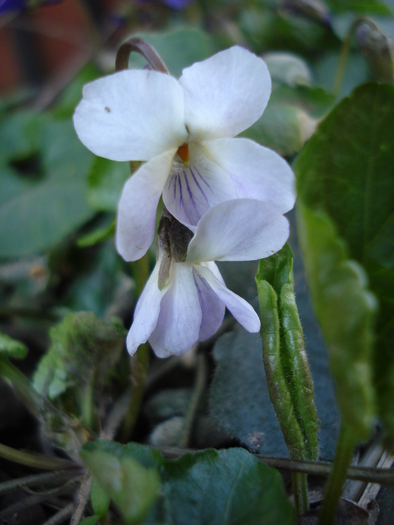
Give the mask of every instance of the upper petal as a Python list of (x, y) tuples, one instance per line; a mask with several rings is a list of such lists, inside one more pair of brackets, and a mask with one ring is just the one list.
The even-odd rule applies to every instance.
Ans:
[(295, 177), (288, 163), (275, 152), (256, 143), (246, 138), (228, 139), (224, 138), (208, 142), (205, 146), (209, 152), (209, 157), (228, 174), (232, 181), (239, 197), (258, 199), (273, 205), (283, 214), (293, 208), (296, 196), (295, 187)]
[(174, 263), (170, 288), (163, 298), (161, 308), (160, 315), (155, 329), (149, 339), (149, 341), (156, 355), (161, 358), (167, 357), (171, 355), (179, 355), (184, 353), (191, 349), (198, 340), (202, 316), (198, 295), (192, 273), (192, 266), (184, 263)]
[(185, 121), (193, 140), (206, 140), (223, 137), (233, 137), (249, 127), (260, 118), (267, 104), (271, 91), (271, 79), (267, 68), (263, 60), (245, 49), (238, 46), (233, 47), (218, 53), (206, 60), (195, 64), (184, 70), (179, 82), (183, 86), (185, 97)]
[(158, 275), (161, 261), (160, 257), (150, 277), (147, 282), (135, 308), (134, 318), (126, 340), (127, 351), (132, 355), (137, 351), (139, 345), (146, 342), (156, 327), (160, 311), (162, 299), (169, 287), (169, 285), (160, 290), (158, 286)]
[(214, 275), (209, 268), (201, 265), (195, 265), (195, 268), (211, 287), (214, 292), (225, 305), (239, 323), (248, 331), (253, 333), (260, 331), (260, 321), (258, 316), (250, 304), (227, 288), (225, 284)]
[(150, 247), (154, 238), (156, 213), (158, 203), (165, 183), (171, 168), (172, 160), (176, 150), (170, 150), (154, 158), (139, 168), (135, 174), (130, 177), (124, 187), (120, 200), (118, 209), (116, 243), (119, 254), (127, 261), (133, 261), (142, 257)]
[(174, 78), (159, 72), (143, 70), (125, 70), (89, 83), (83, 88), (83, 98), (77, 107), (74, 116), (74, 125), (81, 142), (95, 154), (115, 161), (148, 160), (172, 148), (176, 148), (186, 140), (187, 134), (184, 122), (184, 102), (182, 89)]
[(175, 160), (169, 177), (163, 193), (163, 201), (170, 212), (181, 222), (187, 226), (195, 226), (201, 218), (210, 208), (222, 201), (237, 198), (237, 193), (229, 176), (219, 165), (212, 162), (206, 155), (206, 148), (197, 144), (189, 143), (190, 161), (188, 168), (184, 166), (183, 162)]
[(197, 225), (196, 231), (188, 247), (187, 261), (191, 262), (212, 261), (216, 260), (229, 261), (238, 261), (255, 260), (268, 257), (283, 247), (289, 235), (289, 224), (286, 218), (272, 206), (263, 202), (252, 199), (238, 199), (223, 202), (208, 211)]

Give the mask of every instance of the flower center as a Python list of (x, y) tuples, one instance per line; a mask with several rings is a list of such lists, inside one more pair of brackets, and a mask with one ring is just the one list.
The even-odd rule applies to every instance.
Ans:
[(185, 167), (189, 167), (189, 150), (188, 143), (185, 143), (178, 148), (177, 153), (183, 162), (183, 163)]

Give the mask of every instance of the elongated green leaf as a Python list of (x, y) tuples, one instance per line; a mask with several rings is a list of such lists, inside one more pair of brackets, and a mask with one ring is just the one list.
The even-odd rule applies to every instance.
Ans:
[[(342, 101), (322, 123), (318, 131), (302, 151), (295, 165), (298, 180), (300, 231), (314, 304), (329, 348), (337, 382), (338, 401), (345, 419), (349, 419), (357, 433), (365, 437), (373, 414), (372, 401), (371, 367), (373, 363), (379, 413), (394, 445), (394, 411), (392, 403), (394, 396), (394, 252), (394, 187), (392, 176), (394, 161), (394, 86), (370, 83), (357, 88), (350, 97)], [(374, 350), (372, 354), (374, 302), (367, 290), (365, 271), (369, 282), (369, 287), (379, 300), (379, 311), (376, 324)], [(344, 361), (348, 370), (343, 370)]]
[(260, 261), (256, 279), (260, 306), (261, 334), (263, 346), (263, 357), (270, 395), (289, 450), (292, 457), (300, 459), (317, 459), (318, 451), (318, 420), (314, 400), (314, 392), (313, 383), (305, 350), (305, 342), (294, 296), (293, 255), (290, 246), (286, 245), (276, 254)]
[[(134, 500), (125, 482), (129, 478), (123, 472), (128, 460), (137, 463), (148, 472), (152, 471), (160, 473), (162, 495), (146, 520), (146, 524), (170, 523), (174, 525), (204, 525), (208, 523), (215, 525), (231, 525), (235, 524), (252, 525), (274, 524), (289, 525), (294, 523), (293, 509), (284, 492), (281, 477), (275, 470), (260, 463), (253, 455), (242, 449), (233, 449), (217, 451), (211, 449), (181, 456), (176, 460), (166, 460), (157, 451), (132, 442), (125, 446), (116, 443), (95, 442), (84, 445), (81, 455), (109, 493), (117, 486), (117, 496), (120, 501), (123, 497)], [(109, 468), (103, 469), (104, 465), (102, 457)], [(108, 481), (104, 482), (102, 477), (109, 477)], [(146, 488), (147, 493), (152, 489)]]
[(17, 359), (23, 359), (27, 356), (28, 351), (27, 347), (21, 342), (14, 339), (7, 335), (0, 332), (0, 355), (6, 357)]
[(299, 205), (300, 240), (304, 250), (304, 261), (309, 281), (312, 300), (329, 352), (330, 366), (336, 381), (337, 400), (343, 419), (360, 440), (368, 437), (374, 418), (371, 353), (372, 349), (373, 325), (376, 309), (376, 301), (365, 285), (367, 281), (364, 271), (355, 261), (349, 260), (345, 245), (338, 237), (330, 218)]

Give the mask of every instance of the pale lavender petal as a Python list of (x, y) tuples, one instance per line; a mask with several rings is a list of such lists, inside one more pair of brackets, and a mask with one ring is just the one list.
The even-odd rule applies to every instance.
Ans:
[(136, 352), (140, 344), (144, 343), (148, 340), (155, 328), (159, 317), (162, 299), (168, 290), (169, 284), (161, 290), (158, 288), (158, 276), (161, 259), (159, 259), (150, 277), (147, 282), (141, 295), (138, 301), (135, 309), (133, 322), (127, 336), (126, 343), (128, 352), (132, 355)]
[(214, 335), (221, 325), (222, 324), (225, 312), (225, 304), (221, 301), (198, 271), (194, 270), (193, 275), (197, 289), (202, 313), (202, 318), (199, 336), (199, 341), (204, 341)]
[(237, 194), (229, 176), (222, 168), (208, 158), (204, 147), (194, 144), (189, 144), (190, 163), (187, 169), (177, 155), (173, 164), (172, 170), (163, 192), (163, 201), (168, 209), (179, 221), (188, 226), (195, 226), (206, 212), (210, 208), (223, 201), (236, 198)]
[(162, 301), (160, 315), (155, 329), (149, 339), (149, 341), (156, 355), (161, 358), (167, 357), (171, 355), (180, 355), (190, 350), (197, 341), (199, 336), (202, 314), (197, 291), (193, 277), (192, 270), (192, 266), (185, 263), (174, 263), (173, 270), (173, 276), (171, 280), (171, 286)]
[(195, 268), (211, 287), (214, 292), (225, 305), (239, 323), (248, 331), (253, 333), (260, 331), (260, 321), (258, 316), (250, 304), (227, 288), (225, 284), (215, 277), (209, 268), (201, 265), (194, 265)]
[(220, 203), (205, 214), (197, 226), (195, 234), (190, 243), (188, 249), (187, 261), (191, 263), (205, 261), (238, 261), (255, 260), (268, 257), (282, 248), (289, 236), (289, 224), (286, 218), (272, 206), (263, 202), (252, 199), (237, 199)]
[(283, 214), (293, 208), (296, 196), (295, 187), (295, 177), (288, 163), (275, 152), (256, 143), (246, 138), (238, 138), (236, 139), (217, 139), (206, 144), (210, 158), (220, 166), (231, 178), (240, 198), (251, 198), (261, 200), (274, 206)]
[(160, 72), (143, 70), (125, 70), (89, 83), (83, 88), (83, 98), (77, 107), (74, 116), (74, 125), (81, 142), (96, 155), (116, 161), (149, 160), (167, 150), (179, 147), (188, 137), (184, 122), (184, 101), (182, 89), (174, 78)]
[(116, 243), (119, 254), (127, 261), (137, 260), (144, 255), (152, 243), (154, 236), (157, 205), (170, 170), (175, 150), (170, 150), (143, 165), (126, 183), (121, 196), (118, 208)]
[(263, 60), (247, 50), (238, 46), (234, 46), (213, 56), (205, 61), (197, 63), (185, 69), (179, 81), (184, 90), (185, 96), (185, 121), (192, 139), (198, 141), (224, 137), (233, 137), (249, 127), (260, 118), (267, 104), (271, 91), (271, 79), (267, 68)]

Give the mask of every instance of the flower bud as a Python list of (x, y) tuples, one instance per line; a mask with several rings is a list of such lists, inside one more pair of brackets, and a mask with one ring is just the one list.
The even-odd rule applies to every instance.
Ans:
[(367, 22), (362, 24), (357, 28), (356, 35), (356, 42), (359, 49), (369, 66), (373, 76), (379, 81), (394, 82), (394, 64), (393, 60), (394, 54), (393, 45), (391, 41), (374, 22), (368, 20)]

